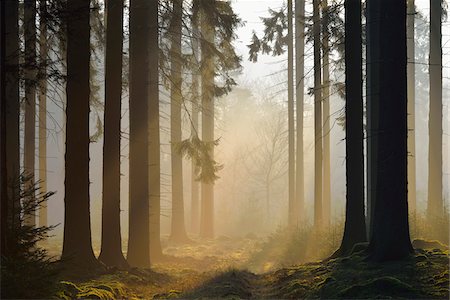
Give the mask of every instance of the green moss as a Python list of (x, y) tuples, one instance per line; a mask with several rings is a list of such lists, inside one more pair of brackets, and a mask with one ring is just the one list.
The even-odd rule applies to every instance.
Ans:
[(348, 298), (369, 298), (374, 295), (390, 296), (395, 295), (396, 297), (400, 296), (404, 297), (414, 295), (416, 294), (416, 290), (410, 285), (394, 277), (385, 276), (385, 277), (378, 278), (374, 279), (362, 284), (357, 284), (344, 289), (338, 293), (338, 296)]
[(324, 285), (326, 285), (335, 281), (336, 281), (335, 278), (334, 278), (330, 276), (331, 277), (328, 277), (321, 281), (318, 286), (320, 287)]
[(100, 299), (104, 300), (111, 299), (122, 298), (126, 297), (126, 292), (124, 287), (122, 283), (116, 282), (103, 282), (93, 281), (85, 283), (77, 284), (67, 281), (60, 282), (60, 290), (57, 294), (57, 298), (68, 299)]
[(425, 255), (418, 255), (415, 257), (416, 261), (421, 262), (428, 260), (428, 257)]
[(187, 293), (182, 295), (182, 298), (206, 298), (204, 297), (221, 298), (246, 299), (252, 297), (251, 282), (249, 282), (256, 276), (246, 271), (234, 270), (230, 270), (220, 274), (214, 278), (203, 283), (202, 285)]

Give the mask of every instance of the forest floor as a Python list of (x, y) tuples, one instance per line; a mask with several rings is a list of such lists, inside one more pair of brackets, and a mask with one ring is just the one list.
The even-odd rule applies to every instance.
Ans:
[(98, 298), (102, 299), (119, 298), (133, 299), (174, 298), (298, 298), (402, 298), (406, 299), (417, 298), (449, 299), (449, 249), (416, 249), (415, 254), (406, 260), (381, 264), (366, 261), (363, 256), (354, 255), (346, 258), (312, 262), (289, 266), (283, 266), (284, 262), (275, 260), (276, 255), (266, 254), (265, 240), (253, 236), (245, 238), (233, 239), (224, 237), (205, 242), (194, 242), (183, 246), (168, 245), (164, 248), (165, 260), (153, 265), (151, 269), (133, 269), (126, 271), (111, 270), (100, 275), (60, 282), (58, 298)]

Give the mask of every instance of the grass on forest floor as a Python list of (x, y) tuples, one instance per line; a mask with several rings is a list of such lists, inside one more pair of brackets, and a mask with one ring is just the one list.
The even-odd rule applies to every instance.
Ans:
[(164, 248), (165, 259), (152, 265), (152, 269), (138, 269), (134, 268), (127, 271), (111, 270), (102, 275), (80, 277), (74, 276), (70, 279), (61, 280), (58, 298), (96, 298), (100, 299), (123, 298), (132, 299), (169, 298), (176, 297), (186, 291), (194, 290), (204, 283), (213, 279), (231, 268), (242, 268), (244, 263), (248, 261), (253, 253), (260, 250), (260, 241), (255, 238), (241, 238), (233, 239), (225, 237), (220, 237), (214, 240), (200, 242), (196, 241), (182, 245), (173, 245), (169, 244)]
[(412, 299), (449, 299), (449, 255), (448, 250), (443, 251), (438, 249), (430, 250), (417, 249), (414, 255), (403, 261), (376, 263), (366, 261), (364, 257), (358, 255), (321, 262), (309, 263), (282, 269), (262, 275), (256, 275), (243, 271), (230, 271), (222, 274), (191, 291), (182, 294), (180, 298), (266, 298), (289, 299), (319, 298), (328, 299), (334, 298), (353, 299), (377, 299), (381, 298)]
[[(60, 298), (96, 298), (100, 299), (121, 298), (131, 299), (136, 298), (234, 298), (364, 298), (449, 298), (449, 251), (436, 249), (418, 250), (408, 259), (402, 261), (383, 263), (367, 262), (363, 256), (358, 255), (321, 262), (308, 263), (280, 269), (257, 275), (245, 270), (245, 261), (251, 258), (250, 247), (257, 245), (250, 238), (240, 240), (217, 240), (202, 244), (193, 244), (175, 247), (171, 246), (167, 248), (169, 253), (190, 257), (188, 258), (176, 257), (154, 265), (153, 270), (132, 269), (128, 271), (116, 271), (99, 276), (91, 280), (61, 283)], [(214, 256), (214, 251), (228, 244), (230, 248), (224, 253), (217, 252), (218, 256)], [(233, 268), (227, 265), (235, 259)], [(429, 242), (429, 246), (435, 245)]]

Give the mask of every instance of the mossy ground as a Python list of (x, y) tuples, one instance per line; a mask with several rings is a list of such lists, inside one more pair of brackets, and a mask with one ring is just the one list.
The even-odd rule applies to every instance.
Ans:
[(130, 299), (143, 298), (147, 299), (158, 298), (226, 298), (230, 299), (267, 298), (341, 298), (374, 299), (378, 298), (413, 299), (449, 299), (449, 252), (445, 249), (416, 249), (415, 254), (402, 261), (382, 263), (374, 263), (366, 260), (364, 256), (355, 254), (349, 257), (330, 260), (313, 262), (282, 268), (278, 268), (259, 275), (246, 270), (254, 265), (254, 258), (264, 248), (258, 239), (245, 238), (236, 240), (221, 238), (206, 243), (198, 243), (181, 246), (169, 246), (165, 248), (166, 260), (154, 265), (151, 270), (133, 269), (126, 271), (111, 271), (91, 279), (62, 282), (58, 297), (63, 298), (95, 298), (99, 299), (122, 298)]
[(303, 265), (279, 270), (267, 276), (270, 285), (274, 287), (273, 292), (269, 297), (284, 298), (322, 298), (326, 299), (333, 298), (375, 299), (379, 298), (414, 299), (436, 298), (443, 299), (449, 299), (449, 256), (448, 251), (437, 250), (425, 250), (417, 249), (414, 255), (407, 259), (400, 261), (380, 263), (374, 263), (366, 260), (364, 256), (355, 255), (345, 258), (341, 258), (324, 262), (311, 263)]

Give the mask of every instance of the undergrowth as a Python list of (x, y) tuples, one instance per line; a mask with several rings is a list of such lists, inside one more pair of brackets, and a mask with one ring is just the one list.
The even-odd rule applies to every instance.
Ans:
[(382, 263), (375, 263), (367, 261), (364, 256), (354, 255), (345, 258), (341, 258), (320, 263), (313, 263), (280, 270), (274, 273), (270, 282), (275, 287), (274, 292), (271, 296), (278, 298), (344, 298), (360, 299), (401, 298), (409, 299), (418, 298), (436, 298), (449, 299), (449, 257), (448, 250), (444, 251), (438, 249), (430, 250), (416, 249), (415, 255), (406, 260)]
[(328, 257), (339, 247), (342, 236), (343, 228), (343, 222), (339, 221), (332, 226), (323, 229), (319, 231), (310, 226), (300, 227), (290, 230), (283, 228), (279, 228), (275, 233), (271, 234), (261, 246), (259, 250), (255, 252), (248, 262), (248, 268), (256, 273), (265, 272), (282, 267), (287, 266), (325, 259)]
[(46, 250), (38, 246), (38, 243), (45, 241), (48, 237), (49, 232), (54, 227), (36, 227), (27, 224), (30, 217), (34, 217), (39, 209), (54, 193), (44, 193), (39, 190), (38, 183), (33, 183), (29, 177), (22, 175), (14, 187), (20, 191), (18, 199), (14, 199), (15, 209), (10, 209), (7, 221), (6, 240), (6, 250), (1, 257), (1, 299), (48, 298), (54, 295), (56, 288), (57, 276), (59, 272), (57, 265), (47, 254)]

